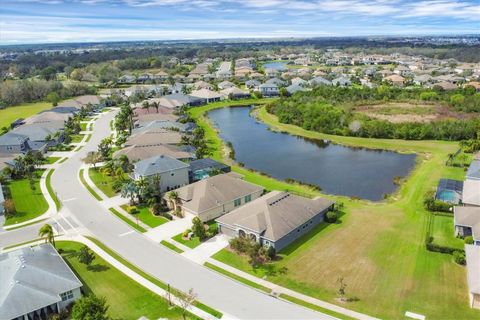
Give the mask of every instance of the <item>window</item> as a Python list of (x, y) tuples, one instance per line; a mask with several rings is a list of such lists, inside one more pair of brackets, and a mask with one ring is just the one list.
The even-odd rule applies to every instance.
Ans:
[(172, 176), (174, 176), (176, 174), (172, 172), (171, 175)]
[(60, 294), (60, 296), (62, 300), (62, 301), (66, 301), (72, 299), (73, 299), (74, 295), (73, 296), (73, 291), (71, 290)]
[(234, 202), (234, 206), (237, 207), (241, 205), (241, 199), (239, 198), (237, 199), (235, 199)]
[(251, 195), (248, 195), (244, 197), (244, 202), (246, 203), (251, 201)]

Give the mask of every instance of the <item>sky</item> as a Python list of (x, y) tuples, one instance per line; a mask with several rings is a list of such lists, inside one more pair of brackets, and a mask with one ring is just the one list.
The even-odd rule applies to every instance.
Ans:
[(298, 1), (288, 0), (0, 0), (0, 45), (34, 43), (95, 42), (111, 41), (245, 38), (391, 35), (480, 34), (480, 0), (455, 1), (451, 0), (302, 0)]

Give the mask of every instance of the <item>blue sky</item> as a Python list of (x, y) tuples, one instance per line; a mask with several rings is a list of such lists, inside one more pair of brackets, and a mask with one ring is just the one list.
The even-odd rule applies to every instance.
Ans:
[(0, 44), (77, 42), (94, 41), (200, 39), (278, 37), (349, 36), (376, 35), (454, 34), (465, 33), (480, 33), (480, 0), (457, 1), (451, 0), (373, 0), (367, 1), (351, 0), (181, 0), (3, 0), (0, 9)]

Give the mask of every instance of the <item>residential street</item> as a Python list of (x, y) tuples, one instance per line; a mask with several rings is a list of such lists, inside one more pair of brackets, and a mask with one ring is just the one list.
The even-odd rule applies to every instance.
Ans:
[[(114, 111), (102, 116), (95, 124), (93, 135), (87, 144), (59, 167), (52, 176), (52, 186), (61, 200), (63, 206), (60, 212), (51, 223), (59, 223), (61, 231), (86, 234), (90, 234), (128, 260), (148, 273), (169, 284), (176, 288), (186, 291), (192, 287), (199, 296), (199, 300), (212, 307), (224, 312), (226, 316), (243, 319), (332, 319), (332, 317), (318, 313), (290, 303), (282, 301), (240, 284), (230, 279), (220, 275), (156, 243), (149, 238), (137, 232), (132, 232), (131, 228), (112, 214), (103, 206), (93, 198), (78, 179), (79, 169), (82, 165), (82, 158), (90, 151), (96, 150), (98, 144), (102, 139), (110, 134), (109, 122), (114, 118)], [(40, 224), (21, 228), (13, 231), (0, 233), (0, 247), (36, 238)]]

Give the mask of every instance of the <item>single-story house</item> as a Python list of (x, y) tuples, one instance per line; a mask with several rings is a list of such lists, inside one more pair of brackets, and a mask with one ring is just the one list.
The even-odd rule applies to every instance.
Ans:
[(143, 146), (151, 146), (163, 144), (171, 144), (176, 145), (181, 142), (182, 136), (179, 132), (163, 129), (153, 129), (149, 130), (143, 131), (129, 137), (124, 144), (125, 147), (134, 146), (132, 145)]
[(350, 80), (350, 79), (347, 78), (342, 76), (343, 77), (339, 77), (332, 80), (332, 84), (338, 86), (336, 85), (343, 87), (351, 86), (352, 84)]
[(11, 167), (11, 168), (15, 167), (15, 158), (16, 158), (22, 155), (21, 153), (0, 153), (0, 171), (7, 167)]
[(403, 86), (405, 82), (405, 78), (400, 75), (396, 74), (394, 74), (384, 78), (383, 80), (392, 84), (392, 85), (401, 87)]
[(178, 195), (179, 204), (174, 204), (168, 200), (168, 193), (166, 199), (170, 207), (178, 205), (183, 212), (192, 214), (197, 216), (204, 222), (209, 221), (218, 217), (261, 196), (264, 188), (242, 180), (240, 175), (233, 173), (227, 173), (210, 177), (180, 188), (175, 190)]
[(235, 84), (229, 81), (223, 81), (219, 83), (218, 84), (218, 89), (221, 90), (233, 87), (235, 87)]
[(245, 82), (245, 86), (250, 89), (254, 89), (258, 88), (261, 84), (261, 82), (257, 80), (253, 79), (252, 80), (248, 80)]
[(5, 200), (3, 192), (2, 184), (0, 182), (0, 215), (2, 215), (3, 214), (5, 210), (4, 211), (4, 206)]
[(314, 199), (305, 198), (281, 191), (272, 191), (253, 201), (222, 216), (216, 220), (219, 225), (219, 232), (231, 237), (247, 237), (259, 243), (263, 246), (267, 247), (271, 246), (278, 252), (303, 235), (320, 223), (324, 221), (324, 215), (334, 207), (334, 201), (318, 197)]
[(480, 206), (480, 160), (474, 160), (470, 165), (467, 171), (466, 177), (463, 186), (462, 203), (466, 205), (476, 206)]
[(465, 245), (466, 260), (467, 276), (467, 282), (469, 290), (469, 299), (470, 307), (473, 308), (480, 309), (480, 270), (480, 246), (469, 245)]
[(178, 131), (184, 133), (191, 133), (197, 127), (195, 123), (191, 122), (183, 123), (166, 120), (154, 120), (152, 121), (142, 122), (136, 123), (139, 125), (133, 131), (133, 135), (148, 131), (158, 131), (171, 130)]
[(213, 90), (213, 86), (209, 83), (201, 80), (196, 82), (193, 85), (194, 89), (197, 90), (204, 89)]
[(134, 164), (134, 168), (131, 176), (134, 180), (138, 180), (142, 178), (150, 178), (156, 175), (160, 176), (160, 190), (163, 192), (179, 188), (188, 184), (189, 182), (189, 165), (181, 161), (166, 155), (158, 155), (153, 157), (142, 160)]
[(309, 85), (312, 86), (328, 85), (332, 85), (332, 82), (320, 76), (316, 76), (318, 77), (315, 77), (308, 82)]
[(195, 97), (202, 99), (203, 99), (208, 103), (219, 101), (223, 99), (223, 95), (217, 92), (206, 89), (199, 89), (201, 90), (196, 90), (190, 93), (190, 96)]
[(115, 152), (113, 156), (115, 159), (123, 155), (127, 156), (127, 157), (131, 163), (143, 160), (159, 155), (165, 155), (176, 159), (182, 161), (190, 161), (196, 158), (195, 155), (195, 148), (188, 146), (184, 145), (180, 146), (164, 144), (157, 145), (133, 145), (122, 149)]
[(81, 282), (51, 244), (47, 243), (36, 246), (27, 247), (0, 254), (0, 319), (26, 320), (33, 319), (47, 319), (50, 314), (59, 313), (81, 297)]
[(450, 179), (440, 179), (437, 188), (435, 196), (436, 199), (442, 201), (453, 204), (459, 204), (462, 198), (463, 188), (463, 181), (454, 180)]
[(454, 218), (455, 232), (455, 236), (460, 236), (464, 237), (468, 236), (472, 236), (474, 240), (475, 244), (480, 246), (480, 207), (466, 206), (454, 206)]
[(265, 84), (272, 85), (270, 84), (274, 84), (278, 86), (279, 87), (286, 86), (287, 82), (277, 78), (272, 78), (265, 81)]
[(240, 99), (250, 97), (250, 93), (242, 90), (237, 87), (230, 87), (220, 91), (221, 94), (224, 95), (225, 98), (230, 99)]
[(28, 136), (11, 132), (7, 132), (7, 133), (0, 136), (0, 153), (5, 154), (16, 154), (25, 153), (30, 150), (28, 142), (29, 142)]
[(437, 87), (439, 87), (443, 89), (444, 90), (453, 90), (457, 89), (457, 85), (452, 82), (448, 81), (443, 81), (436, 83), (432, 86)]
[(210, 158), (204, 158), (202, 159), (194, 160), (189, 163), (190, 167), (190, 181), (193, 182), (201, 180), (210, 177), (211, 172), (217, 171), (223, 173), (227, 173), (231, 171), (231, 167), (220, 162), (214, 160)]
[(308, 89), (301, 85), (297, 84), (293, 84), (287, 87), (286, 88), (286, 89), (289, 94), (293, 94), (300, 91), (307, 91)]

